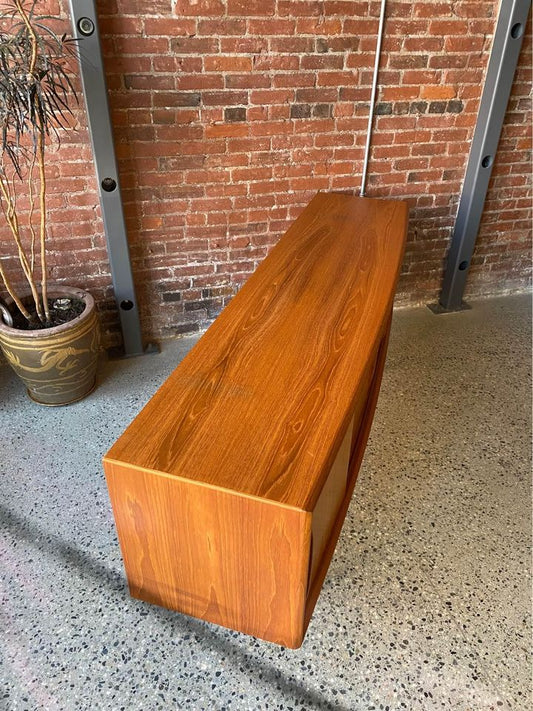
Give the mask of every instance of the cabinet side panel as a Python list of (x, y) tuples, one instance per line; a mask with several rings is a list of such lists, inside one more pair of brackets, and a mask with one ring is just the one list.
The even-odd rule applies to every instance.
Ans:
[(104, 465), (129, 585), (132, 596), (286, 646), (300, 646), (303, 636), (303, 623), (310, 536), (310, 516), (305, 512), (245, 497), (152, 472), (130, 468), (115, 462), (105, 461)]
[(348, 466), (348, 479), (345, 496), (334, 521), (323, 553), (316, 567), (316, 573), (311, 582), (307, 598), (305, 618), (305, 629), (309, 622), (338, 540), (354, 489), (373, 419), (380, 387), (386, 355), (391, 322), (390, 317), (385, 325), (385, 329), (374, 362), (370, 364), (366, 371), (368, 378), (364, 378), (360, 387), (360, 394), (365, 406), (361, 408), (359, 397), (356, 403), (354, 417), (360, 418), (354, 422), (350, 460)]
[(345, 497), (348, 478), (348, 467), (351, 451), (351, 445), (353, 426), (353, 419), (349, 426), (336, 458), (313, 511), (312, 518), (312, 524), (311, 565), (308, 586), (312, 584), (330, 536), (331, 531), (341, 505)]
[(364, 410), (364, 415), (358, 432), (354, 428), (354, 438), (352, 444), (352, 452), (349, 465), (349, 478), (348, 489), (351, 497), (367, 443), (377, 404), (386, 358), (390, 334), (392, 315), (392, 310), (386, 323), (385, 330), (378, 350), (375, 368), (373, 373), (372, 380)]

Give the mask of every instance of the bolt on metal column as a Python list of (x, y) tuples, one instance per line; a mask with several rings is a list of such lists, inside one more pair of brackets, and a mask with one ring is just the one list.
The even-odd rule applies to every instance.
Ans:
[(477, 120), (451, 243), (447, 258), (447, 264), (438, 305), (432, 309), (436, 312), (460, 310), (468, 272), (483, 211), (486, 195), (514, 77), (530, 7), (532, 0), (502, 0), (496, 28)]
[(94, 0), (69, 0), (74, 34), (78, 39), (78, 55), (97, 179), (115, 297), (119, 313), (123, 337), (125, 357), (144, 354), (139, 316), (132, 274), (119, 180), (118, 169), (115, 156), (112, 127), (107, 97), (107, 89), (101, 51), (96, 8)]

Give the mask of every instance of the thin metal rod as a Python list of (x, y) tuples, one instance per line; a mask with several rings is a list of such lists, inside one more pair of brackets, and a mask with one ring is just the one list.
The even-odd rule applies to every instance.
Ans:
[(107, 89), (99, 36), (97, 12), (94, 0), (69, 0), (74, 35), (79, 37), (79, 62), (95, 168), (98, 182), (99, 194), (115, 297), (119, 314), (123, 338), (125, 357), (144, 354), (139, 315), (132, 273), (114, 144), (112, 126), (107, 97)]
[(386, 0), (382, 0), (376, 48), (373, 80), (371, 94), (369, 115), (365, 150), (364, 159), (361, 182), (360, 197), (365, 195), (366, 181), (370, 152), (375, 103), (377, 89), (380, 58), (385, 18)]
[(479, 228), (490, 178), (503, 124), (531, 4), (531, 0), (502, 0), (496, 27), (481, 100), (450, 247), (439, 302), (444, 312), (461, 309), (463, 295)]

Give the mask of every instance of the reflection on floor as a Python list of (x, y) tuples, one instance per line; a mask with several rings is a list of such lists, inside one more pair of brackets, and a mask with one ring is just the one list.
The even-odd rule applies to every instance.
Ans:
[(26, 399), (21, 386), (4, 365), (0, 369), (0, 528), (1, 617), (0, 708), (11, 711), (186, 710), (339, 709), (353, 711), (379, 709), (525, 710), (531, 708), (530, 609), (530, 297), (523, 295), (474, 302), (472, 311), (436, 316), (424, 308), (396, 312), (381, 397), (365, 459), (332, 565), (301, 650), (291, 651), (130, 599), (128, 593), (100, 462), (101, 456), (195, 341), (188, 339), (165, 344), (162, 354), (104, 364), (99, 388), (86, 401), (61, 409), (42, 409)]

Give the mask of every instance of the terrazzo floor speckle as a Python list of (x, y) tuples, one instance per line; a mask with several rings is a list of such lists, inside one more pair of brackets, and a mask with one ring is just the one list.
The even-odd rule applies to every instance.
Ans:
[(8, 711), (147, 711), (183, 709), (194, 711), (339, 709), (343, 711), (397, 710), (526, 711), (533, 707), (531, 692), (531, 532), (530, 295), (475, 301), (472, 310), (436, 317), (426, 308), (396, 311), (378, 410), (350, 509), (302, 649), (288, 650), (129, 598), (100, 460), (108, 448), (197, 339), (166, 342), (160, 355), (103, 363), (98, 389), (87, 400), (64, 409), (42, 409), (26, 399), (21, 385), (5, 366), (0, 367), (0, 615), (0, 709)]

